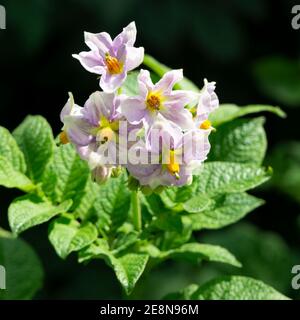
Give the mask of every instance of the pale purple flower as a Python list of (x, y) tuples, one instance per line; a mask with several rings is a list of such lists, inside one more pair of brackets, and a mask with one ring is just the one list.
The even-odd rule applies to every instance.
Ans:
[(134, 164), (128, 163), (126, 167), (132, 176), (137, 179), (142, 186), (149, 186), (153, 189), (159, 186), (181, 186), (192, 182), (192, 175), (195, 169), (199, 167), (206, 158), (210, 149), (210, 145), (208, 139), (208, 134), (201, 130), (193, 129), (184, 133), (174, 124), (160, 117), (151, 127), (151, 131), (149, 135), (149, 142), (139, 143), (134, 147), (136, 152), (141, 155), (145, 155), (146, 159), (159, 160), (153, 162)]
[(84, 35), (86, 44), (90, 49), (90, 51), (85, 51), (73, 56), (74, 58), (78, 59), (84, 68), (90, 72), (101, 75), (100, 86), (105, 92), (112, 92), (118, 89), (122, 85), (126, 78), (127, 72), (132, 70), (139, 66), (142, 63), (144, 55), (144, 48), (140, 47), (138, 48), (134, 47), (137, 32), (135, 23), (131, 22), (113, 41), (108, 33), (104, 32), (96, 34), (85, 32)]
[(197, 127), (204, 130), (210, 130), (212, 129), (210, 121), (208, 120), (209, 114), (215, 110), (219, 107), (219, 100), (215, 92), (216, 85), (215, 82), (208, 82), (207, 79), (204, 79), (204, 86), (201, 91), (199, 96), (199, 100), (196, 112), (195, 122)]
[(117, 136), (119, 127), (119, 122), (122, 117), (120, 113), (119, 113), (121, 97), (114, 94), (96, 91), (92, 94), (86, 102), (83, 108), (74, 103), (73, 97), (70, 98), (61, 113), (61, 120), (64, 124), (63, 130), (65, 133), (69, 141), (74, 144), (81, 158), (87, 161), (92, 169), (104, 163), (104, 154), (107, 149), (108, 154), (107, 157), (108, 157), (115, 153)]
[(128, 121), (133, 124), (143, 122), (148, 130), (160, 113), (164, 118), (173, 122), (183, 129), (183, 130), (190, 129), (194, 126), (191, 113), (185, 107), (186, 105), (195, 100), (195, 95), (192, 91), (178, 90), (172, 90), (173, 86), (178, 82), (183, 79), (183, 74), (182, 70), (175, 70), (167, 72), (156, 84), (153, 84), (148, 70), (141, 70), (138, 78), (139, 92), (139, 96), (129, 97), (122, 102), (121, 107), (122, 112)]

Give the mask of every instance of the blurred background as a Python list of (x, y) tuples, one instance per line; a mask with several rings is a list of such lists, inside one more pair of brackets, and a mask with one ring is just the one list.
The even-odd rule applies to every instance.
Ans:
[[(243, 269), (237, 270), (212, 263), (194, 266), (181, 263), (169, 262), (144, 278), (144, 285), (137, 288), (136, 295), (140, 298), (159, 298), (168, 293), (182, 288), (191, 283), (200, 283), (219, 274), (242, 274), (261, 279), (292, 298), (300, 298), (300, 292), (291, 288), (292, 266), (300, 263), (300, 131), (299, 127), (300, 111), (300, 30), (294, 30), (291, 25), (292, 16), (291, 9), (298, 1), (278, 0), (202, 0), (192, 1), (108, 0), (50, 0), (0, 0), (0, 4), (5, 6), (7, 15), (7, 29), (0, 32), (0, 125), (12, 130), (20, 123), (27, 114), (40, 114), (48, 119), (56, 135), (60, 130), (59, 112), (67, 99), (67, 92), (72, 90), (78, 103), (82, 105), (92, 91), (99, 89), (96, 76), (85, 71), (70, 55), (84, 50), (83, 31), (97, 32), (106, 31), (115, 36), (131, 21), (136, 21), (138, 32), (137, 46), (144, 46), (147, 53), (173, 68), (184, 68), (185, 75), (201, 87), (204, 78), (217, 82), (217, 92), (221, 102), (242, 105), (261, 103), (281, 106), (289, 116), (284, 120), (268, 113), (266, 127), (270, 147), (264, 164), (273, 166), (275, 174), (271, 182), (254, 193), (266, 200), (266, 205), (256, 210), (240, 223), (217, 231), (203, 232), (197, 236), (200, 241), (218, 244), (230, 249), (244, 265)], [(64, 298), (83, 299), (116, 299), (122, 297), (119, 286), (111, 270), (101, 261), (93, 262), (87, 266), (77, 265), (75, 254), (64, 262), (57, 257), (47, 239), (47, 225), (25, 233), (23, 237), (34, 248), (41, 259), (46, 275), (43, 290), (38, 293), (37, 299), (60, 299)], [(7, 228), (6, 214), (8, 205), (18, 192), (0, 188), (1, 217), (0, 225)], [(159, 286), (152, 286), (158, 280)]]

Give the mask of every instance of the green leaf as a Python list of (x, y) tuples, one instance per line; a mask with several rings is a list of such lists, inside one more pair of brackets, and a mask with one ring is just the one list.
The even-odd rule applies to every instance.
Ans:
[(194, 196), (197, 185), (196, 183), (192, 183), (191, 185), (180, 187), (169, 187), (164, 189), (160, 194), (161, 199), (165, 206), (170, 209), (174, 210), (178, 209), (178, 211), (182, 211), (182, 204), (190, 199)]
[(26, 165), (23, 153), (22, 153), (17, 144), (15, 140), (7, 129), (3, 127), (0, 127), (0, 156), (6, 160), (11, 166), (15, 171), (20, 171), (18, 172), (25, 173), (26, 171)]
[(121, 93), (130, 96), (137, 96), (139, 93), (139, 89), (137, 79), (139, 72), (135, 71), (128, 73), (127, 77), (124, 83), (121, 88)]
[(191, 218), (190, 220), (188, 216), (178, 214), (180, 221), (180, 224), (176, 225), (175, 223), (176, 221), (175, 219), (170, 222), (174, 225), (173, 226), (169, 224), (168, 228), (169, 228), (163, 235), (163, 241), (161, 245), (161, 249), (165, 251), (171, 249), (176, 248), (189, 241), (191, 237), (192, 233), (192, 223)]
[(48, 165), (43, 176), (43, 189), (47, 197), (52, 200), (53, 203), (60, 203), (68, 199), (73, 199), (73, 208), (75, 208), (79, 205), (80, 201), (84, 194), (85, 188), (87, 181), (90, 177), (90, 171), (86, 163), (80, 159), (72, 145), (68, 144), (56, 148), (53, 159)]
[[(171, 70), (172, 69), (162, 64), (155, 59), (149, 55), (145, 54), (143, 63), (148, 67), (154, 72), (161, 77), (167, 72)], [(194, 92), (199, 92), (200, 90), (193, 82), (186, 78), (184, 78), (184, 79), (174, 86), (174, 88), (178, 89), (196, 91)]]
[(241, 265), (233, 255), (228, 251), (220, 246), (216, 246), (207, 244), (193, 243), (186, 243), (178, 248), (167, 251), (161, 253), (160, 257), (163, 259), (171, 258), (175, 258), (194, 261), (204, 260), (209, 261), (219, 262), (229, 264), (237, 267), (241, 267)]
[(123, 224), (126, 220), (128, 216), (130, 205), (130, 192), (126, 186), (127, 181), (127, 177), (124, 173), (117, 178), (110, 179), (104, 184), (100, 186), (99, 190), (100, 192), (98, 196), (99, 198), (97, 202), (95, 202), (98, 217), (101, 217), (103, 215), (109, 216), (110, 218), (112, 229), (116, 229)]
[(269, 184), (284, 193), (288, 195), (300, 203), (300, 143), (297, 141), (288, 141), (280, 144), (273, 149), (267, 160), (274, 168), (274, 175)]
[(79, 255), (79, 262), (83, 262), (88, 260), (97, 258), (104, 259), (108, 265), (113, 268), (118, 279), (125, 291), (128, 296), (134, 288), (136, 283), (142, 274), (146, 266), (149, 256), (145, 254), (137, 253), (131, 253), (125, 254), (119, 257), (115, 257), (109, 249), (108, 243), (104, 239), (99, 239), (99, 240), (80, 252)]
[(270, 178), (272, 171), (271, 169), (267, 169), (248, 164), (244, 164), (227, 162), (219, 162), (209, 162), (204, 164), (198, 174), (194, 176), (194, 178), (197, 184), (197, 192), (212, 196), (217, 194), (243, 192), (253, 188), (265, 182)]
[(200, 194), (196, 195), (198, 196), (195, 196), (183, 203), (183, 205), (182, 205), (184, 210), (190, 213), (197, 213), (205, 210), (209, 206), (210, 206), (212, 202), (211, 199), (204, 195)]
[(209, 161), (223, 161), (245, 163), (251, 163), (260, 165), (264, 159), (267, 147), (267, 141), (265, 132), (263, 126), (264, 122), (264, 118), (256, 118), (251, 120), (245, 119), (238, 119), (220, 126), (215, 133), (210, 136), (210, 142), (212, 146), (209, 156)]
[(36, 254), (28, 244), (22, 240), (13, 238), (12, 235), (7, 232), (7, 236), (3, 237), (3, 233), (0, 237), (0, 265), (4, 266), (6, 270), (6, 290), (0, 290), (0, 300), (10, 300), (31, 299), (42, 286), (43, 278), (43, 270), (39, 259)]
[(191, 299), (196, 300), (288, 300), (289, 298), (276, 291), (276, 290), (260, 281), (251, 278), (238, 276), (225, 276), (212, 280), (197, 289), (199, 290), (194, 291), (190, 297)]
[(113, 249), (112, 252), (114, 255), (117, 255), (126, 250), (134, 244), (138, 242), (139, 240), (139, 236), (138, 232), (134, 231), (130, 231), (127, 233), (121, 233), (115, 240), (112, 245)]
[(22, 173), (18, 171), (13, 167), (11, 163), (1, 156), (0, 157), (0, 185), (1, 185), (7, 188), (17, 188), (23, 191), (27, 192), (33, 189), (35, 187), (34, 186), (30, 180)]
[(27, 166), (27, 173), (30, 178), (35, 182), (39, 182), (41, 179), (45, 169), (52, 156), (54, 148), (54, 140), (51, 128), (47, 122), (43, 117), (39, 116), (28, 116), (20, 126), (16, 128), (13, 134), (19, 146), (24, 153)]
[(201, 241), (212, 244), (217, 245), (221, 244), (237, 256), (243, 265), (243, 269), (236, 270), (225, 265), (206, 265), (202, 271), (205, 275), (206, 267), (208, 272), (218, 273), (221, 275), (228, 275), (232, 274), (248, 276), (262, 280), (281, 291), (286, 293), (290, 291), (291, 285), (291, 266), (297, 264), (297, 256), (280, 235), (276, 233), (259, 229), (254, 225), (243, 222), (244, 223), (235, 224), (231, 227), (215, 232), (210, 232), (201, 237)]
[(185, 288), (177, 292), (167, 294), (167, 295), (163, 297), (163, 300), (189, 300), (191, 296), (194, 292), (198, 290), (199, 286), (196, 284), (190, 284)]
[(96, 202), (100, 200), (100, 193), (101, 187), (96, 183), (95, 183), (90, 179), (89, 178), (85, 187), (84, 192), (77, 207), (76, 207), (74, 211), (74, 215), (79, 217), (82, 221), (86, 221), (87, 220), (92, 219), (97, 216)]
[(44, 202), (38, 197), (32, 194), (21, 197), (14, 200), (9, 207), (8, 212), (8, 217), (10, 226), (14, 233), (18, 234), (32, 227), (46, 222), (58, 214), (67, 212), (72, 204), (72, 200), (67, 200), (58, 206), (54, 206), (50, 203)]
[(221, 104), (219, 108), (214, 111), (209, 115), (209, 119), (212, 123), (215, 128), (222, 124), (243, 116), (255, 113), (264, 112), (269, 112), (273, 113), (282, 118), (287, 117), (284, 111), (278, 107), (271, 106), (267, 105), (249, 105), (240, 107), (234, 104)]
[(245, 215), (265, 203), (264, 201), (253, 196), (249, 195), (245, 193), (234, 193), (232, 194), (228, 194), (217, 196), (214, 200), (214, 205), (209, 210), (205, 210), (202, 212), (188, 215), (192, 222), (192, 226), (194, 230), (207, 229), (218, 229), (233, 223), (239, 220), (245, 216)]
[(299, 61), (295, 60), (291, 60), (287, 58), (283, 57), (275, 57), (269, 57), (262, 59), (255, 64), (254, 69), (254, 75), (256, 79), (256, 82), (263, 93), (269, 97), (287, 106), (295, 107), (299, 106), (300, 100), (300, 66)]
[(61, 258), (65, 259), (71, 252), (78, 251), (89, 245), (97, 239), (98, 233), (96, 227), (92, 223), (88, 222), (86, 224), (80, 225), (80, 223), (71, 216), (66, 215), (57, 219), (52, 222), (49, 228), (49, 239), (51, 243), (54, 247), (57, 253)]

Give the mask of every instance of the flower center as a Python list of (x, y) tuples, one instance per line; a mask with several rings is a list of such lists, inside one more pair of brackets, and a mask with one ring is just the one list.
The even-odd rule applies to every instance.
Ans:
[(64, 131), (62, 131), (59, 136), (61, 144), (67, 144), (69, 143), (69, 139), (66, 132)]
[(102, 129), (101, 129), (98, 134), (97, 137), (101, 144), (103, 144), (109, 141), (115, 141), (116, 139), (116, 134), (110, 127), (106, 127)]
[(106, 142), (114, 140), (114, 142), (117, 138), (117, 134), (119, 129), (119, 121), (109, 121), (106, 117), (102, 116), (101, 117), (99, 121), (99, 126), (92, 129), (91, 134), (97, 137), (97, 141), (98, 141), (102, 144), (106, 143)]
[(200, 126), (200, 130), (201, 129), (207, 130), (211, 128), (211, 122), (208, 120), (206, 120), (202, 122)]
[(175, 152), (174, 150), (170, 150), (169, 161), (168, 165), (167, 163), (167, 168), (170, 174), (175, 176), (175, 177), (177, 180), (180, 179), (179, 173), (180, 171), (180, 165), (176, 162), (175, 157)]
[(106, 67), (107, 65), (108, 71), (112, 74), (120, 74), (122, 72), (123, 68), (123, 64), (116, 58), (111, 56), (107, 53), (105, 57)]
[(147, 97), (147, 100), (146, 100), (148, 108), (150, 108), (152, 110), (159, 110), (161, 106), (161, 104), (162, 98), (160, 94), (156, 92), (150, 92)]

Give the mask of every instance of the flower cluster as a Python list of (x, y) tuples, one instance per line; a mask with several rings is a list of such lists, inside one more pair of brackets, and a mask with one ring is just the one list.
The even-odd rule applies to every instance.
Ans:
[(85, 43), (91, 50), (72, 56), (78, 59), (85, 69), (100, 76), (100, 87), (103, 91), (97, 91), (91, 94), (82, 108), (75, 103), (71, 93), (61, 113), (61, 120), (64, 124), (60, 139), (62, 143), (72, 142), (81, 158), (87, 161), (92, 171), (95, 181), (100, 183), (106, 181), (110, 176), (119, 172), (121, 167), (126, 168), (130, 175), (142, 185), (155, 189), (161, 186), (180, 186), (191, 183), (194, 170), (199, 167), (206, 158), (210, 148), (208, 137), (213, 129), (208, 117), (211, 112), (218, 107), (219, 103), (215, 90), (215, 83), (204, 80), (204, 86), (201, 91), (197, 93), (186, 90), (174, 90), (174, 85), (183, 79), (183, 70), (174, 70), (167, 72), (156, 84), (152, 82), (149, 71), (141, 69), (137, 77), (138, 89), (138, 96), (128, 96), (122, 93), (122, 87), (129, 71), (135, 69), (143, 62), (144, 54), (144, 49), (134, 47), (136, 39), (136, 27), (133, 21), (113, 40), (106, 32), (97, 34), (85, 33)]

